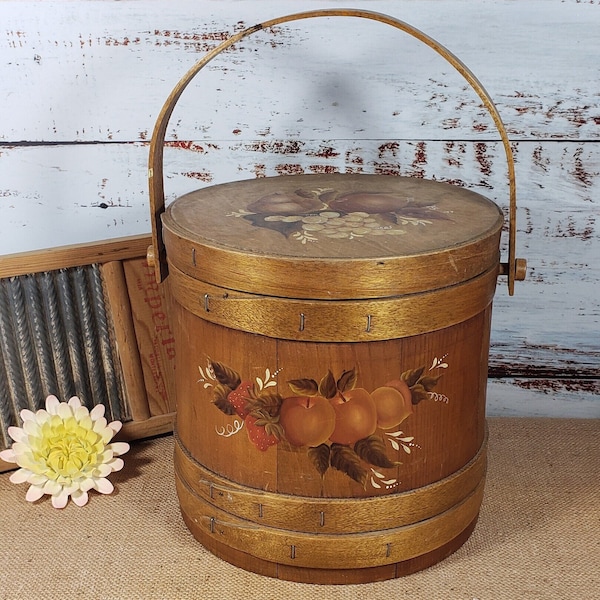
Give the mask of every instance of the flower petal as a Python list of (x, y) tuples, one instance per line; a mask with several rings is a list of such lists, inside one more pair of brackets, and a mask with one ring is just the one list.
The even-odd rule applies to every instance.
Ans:
[(57, 413), (59, 417), (60, 417), (64, 420), (69, 418), (73, 416), (73, 409), (67, 403), (61, 402), (58, 407), (57, 409)]
[[(87, 419), (89, 419), (89, 412), (87, 408), (83, 406), (80, 406), (74, 409), (74, 415), (76, 420), (81, 423), (83, 421)], [(90, 428), (91, 426), (91, 418), (90, 420)]]
[(44, 493), (52, 495), (56, 495), (62, 492), (64, 487), (55, 481), (51, 480), (47, 480), (43, 487)]
[(20, 413), (21, 418), (24, 422), (28, 421), (32, 421), (36, 419), (36, 415), (31, 410), (27, 409), (23, 409)]
[(6, 462), (12, 463), (16, 463), (17, 462), (16, 455), (12, 448), (10, 448), (0, 452), (0, 459)]
[(104, 450), (98, 457), (99, 462), (105, 463), (113, 459), (114, 453), (110, 445), (104, 446)]
[(28, 436), (33, 436), (40, 437), (41, 433), (40, 427), (36, 420), (28, 420), (23, 422), (23, 429), (24, 433)]
[(34, 485), (41, 486), (43, 487), (47, 480), (48, 479), (46, 475), (35, 473), (30, 472), (32, 471), (27, 471), (29, 472), (29, 476), (27, 480), (30, 484)]
[(79, 486), (82, 492), (86, 492), (94, 488), (94, 479), (93, 481), (92, 477), (81, 482)]
[(86, 415), (82, 416), (83, 417), (77, 420), (79, 420), (79, 424), (85, 429), (92, 430), (93, 426), (93, 422), (88, 412)]
[(52, 415), (57, 414), (57, 410), (60, 403), (57, 397), (53, 395), (49, 395), (46, 399), (46, 409), (48, 413)]
[(130, 445), (125, 442), (116, 442), (108, 445), (106, 448), (112, 450), (113, 454), (117, 456), (127, 453), (130, 449)]
[(21, 428), (12, 426), (8, 427), (7, 431), (9, 435), (13, 440), (17, 442), (22, 441), (26, 441), (27, 435), (25, 431)]
[(31, 449), (28, 438), (26, 441), (14, 442), (11, 448), (17, 457), (24, 454), (31, 453)]
[(67, 505), (69, 497), (69, 493), (65, 489), (61, 489), (61, 491), (56, 495), (52, 495), (52, 504), (54, 508), (61, 509)]
[(36, 413), (35, 415), (35, 419), (38, 423), (38, 424), (42, 425), (50, 419), (51, 417), (50, 413), (43, 409), (39, 409)]
[[(94, 427), (94, 431), (100, 435), (103, 443), (106, 444), (114, 437), (114, 431), (107, 426), (100, 428), (98, 424), (101, 421), (97, 421)], [(106, 419), (102, 419), (102, 420), (106, 426)]]
[(88, 503), (89, 497), (88, 493), (85, 491), (78, 490), (72, 493), (71, 497), (73, 501), (76, 505), (81, 507)]
[(76, 409), (82, 406), (80, 399), (76, 396), (74, 396), (69, 399), (68, 404), (74, 411)]
[(30, 475), (31, 475), (30, 471), (21, 468), (14, 472), (10, 475), (9, 480), (13, 483), (18, 484), (27, 482)]
[(122, 422), (118, 421), (114, 421), (110, 423), (109, 422), (108, 426), (114, 433), (115, 434), (117, 433), (121, 430), (122, 426)]
[(100, 435), (104, 438), (107, 433), (108, 439), (112, 438), (113, 434), (112, 430), (107, 428), (107, 422), (104, 417), (100, 417), (94, 421), (93, 431), (94, 431)]
[(97, 466), (94, 473), (94, 476), (100, 478), (104, 478), (108, 476), (112, 471), (111, 467), (107, 464), (106, 463), (102, 463)]
[(79, 490), (80, 485), (76, 484), (72, 484), (67, 486), (63, 486), (63, 490), (67, 495), (68, 496)]
[(102, 404), (97, 404), (92, 410), (90, 413), (92, 420), (96, 421), (102, 417), (104, 416), (105, 410), (105, 406)]
[(94, 488), (99, 492), (103, 494), (110, 494), (114, 490), (114, 486), (112, 484), (108, 479), (104, 478), (94, 479)]
[(35, 413), (25, 408), (23, 412), (23, 427), (12, 427), (7, 430), (14, 442), (11, 447), (0, 451), (0, 458), (17, 464), (20, 468), (10, 476), (10, 482), (30, 484), (26, 494), (26, 501), (34, 502), (46, 494), (51, 496), (52, 505), (56, 508), (64, 508), (71, 497), (76, 505), (83, 506), (89, 501), (89, 489), (94, 489), (103, 494), (111, 494), (115, 488), (108, 478), (109, 474), (124, 467), (123, 459), (115, 457), (129, 451), (130, 445), (124, 442), (108, 443), (122, 427), (122, 422), (114, 421), (109, 424), (104, 416), (106, 408), (103, 404), (99, 404), (89, 411), (77, 396), (71, 397), (68, 402), (60, 402), (56, 396), (50, 394), (46, 399), (46, 410), (40, 409)]
[(42, 487), (34, 485), (31, 485), (28, 490), (26, 494), (26, 500), (29, 502), (34, 502), (40, 499), (44, 495), (44, 491)]
[(114, 472), (121, 470), (124, 466), (124, 463), (123, 459), (119, 458), (115, 458), (107, 463), (106, 463), (111, 469)]

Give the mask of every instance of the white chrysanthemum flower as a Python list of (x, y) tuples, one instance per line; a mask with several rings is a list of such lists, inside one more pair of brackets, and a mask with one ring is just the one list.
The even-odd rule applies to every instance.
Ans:
[(14, 483), (30, 483), (25, 500), (33, 502), (47, 494), (52, 496), (52, 505), (56, 508), (65, 508), (70, 495), (75, 505), (82, 506), (88, 502), (88, 490), (94, 489), (103, 494), (110, 494), (114, 489), (107, 477), (110, 473), (122, 469), (124, 461), (117, 457), (129, 451), (129, 444), (122, 442), (108, 443), (123, 425), (118, 420), (108, 423), (104, 416), (105, 407), (100, 404), (89, 411), (75, 395), (67, 403), (61, 402), (52, 394), (46, 400), (46, 410), (40, 409), (35, 413), (26, 409), (20, 412), (24, 427), (8, 427), (8, 433), (14, 441), (11, 448), (0, 452), (0, 458), (7, 462), (16, 463), (20, 468), (8, 478)]

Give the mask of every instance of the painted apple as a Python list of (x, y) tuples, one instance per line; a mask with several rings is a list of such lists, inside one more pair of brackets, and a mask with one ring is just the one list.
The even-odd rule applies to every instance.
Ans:
[(339, 393), (330, 400), (336, 416), (335, 423), (335, 428), (329, 439), (335, 443), (350, 445), (373, 434), (377, 427), (377, 412), (375, 404), (370, 394), (363, 388), (355, 388), (343, 393)]
[(355, 212), (363, 212), (371, 214), (393, 212), (400, 210), (408, 204), (409, 200), (405, 197), (397, 195), (379, 192), (354, 192), (342, 195), (328, 202), (328, 206), (332, 210), (348, 213)]
[(403, 396), (406, 402), (412, 404), (412, 392), (406, 381), (402, 379), (396, 379), (390, 381), (385, 384), (385, 386), (394, 388), (400, 392)]
[(328, 440), (335, 427), (336, 413), (327, 399), (321, 396), (297, 396), (284, 399), (281, 406), (279, 422), (283, 428), (285, 436), (289, 443), (295, 446), (305, 446), (316, 447)]
[(272, 214), (287, 215), (304, 214), (321, 210), (326, 207), (319, 199), (314, 196), (305, 197), (295, 193), (285, 192), (276, 192), (263, 196), (248, 205), (248, 210), (254, 213), (263, 214)]
[(389, 429), (395, 427), (401, 423), (413, 413), (413, 409), (411, 397), (411, 392), (405, 381), (401, 380), (395, 380), (388, 383), (384, 386), (378, 388), (371, 393), (372, 398), (375, 404), (377, 413), (377, 426), (383, 429)]

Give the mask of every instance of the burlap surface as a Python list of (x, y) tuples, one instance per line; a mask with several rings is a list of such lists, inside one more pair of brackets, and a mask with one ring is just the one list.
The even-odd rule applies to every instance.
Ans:
[(427, 570), (402, 579), (354, 586), (320, 586), (280, 581), (249, 573), (215, 558), (193, 539), (181, 520), (175, 491), (171, 457), (174, 443), (171, 437), (136, 443), (125, 457), (125, 470), (110, 476), (117, 489), (111, 497), (93, 494), (87, 507), (79, 508), (71, 503), (62, 511), (53, 509), (47, 497), (32, 505), (24, 500), (26, 485), (11, 485), (6, 474), (0, 475), (0, 554), (0, 599), (7, 600), (43, 598), (47, 600), (178, 599), (285, 599), (360, 600), (394, 599), (431, 600), (589, 600), (600, 597), (600, 420), (494, 419), (489, 420), (490, 435), (489, 466), (486, 493), (478, 526), (468, 542), (447, 560)]

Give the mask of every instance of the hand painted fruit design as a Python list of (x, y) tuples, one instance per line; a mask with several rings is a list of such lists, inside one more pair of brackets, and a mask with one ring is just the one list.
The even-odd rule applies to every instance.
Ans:
[(275, 192), (261, 197), (248, 205), (248, 210), (257, 214), (276, 214), (285, 215), (304, 214), (324, 209), (326, 207), (315, 194), (298, 190), (294, 192)]
[(389, 382), (373, 391), (371, 395), (376, 408), (377, 418), (377, 425), (382, 429), (387, 430), (397, 426), (401, 423), (413, 413), (412, 393), (406, 381), (402, 379), (398, 379)]
[(306, 446), (317, 446), (327, 441), (334, 432), (336, 424), (336, 413), (330, 402), (322, 396), (318, 395), (313, 396), (307, 395), (294, 396), (283, 399), (280, 412), (280, 423), (285, 433), (285, 437), (290, 444), (297, 447)]
[[(422, 385), (425, 366), (419, 369), (406, 371), (396, 380), (392, 380), (371, 392), (357, 385), (357, 369), (346, 370), (336, 379), (331, 370), (318, 382), (311, 378), (289, 381), (288, 385), (294, 393), (310, 398), (325, 398), (333, 409), (334, 417), (333, 429), (327, 440), (319, 444), (309, 444), (308, 454), (315, 467), (323, 477), (330, 467), (341, 471), (365, 487), (369, 477), (369, 469), (374, 472), (373, 467), (384, 469), (394, 468), (400, 463), (389, 458), (386, 446), (386, 435), (377, 434), (378, 429), (383, 431), (398, 426), (413, 413), (413, 407), (428, 396), (440, 377), (430, 377), (425, 381), (427, 388)], [(403, 434), (396, 431), (389, 440), (396, 450), (402, 446), (392, 439)], [(286, 437), (289, 426), (281, 421)], [(412, 438), (398, 438), (411, 442)], [(402, 445), (406, 452), (410, 447)], [(331, 427), (329, 418), (326, 423)]]
[(309, 242), (350, 240), (363, 237), (405, 235), (408, 226), (429, 226), (435, 221), (450, 220), (450, 216), (437, 208), (434, 203), (417, 199), (398, 193), (367, 190), (359, 191), (346, 191), (329, 188), (320, 188), (315, 190), (299, 189), (292, 191), (276, 191), (252, 200), (244, 210), (233, 212), (227, 216), (240, 217), (257, 227), (269, 229), (278, 232), (291, 240), (305, 244)]
[(279, 436), (275, 432), (273, 428), (271, 433), (268, 429), (271, 429), (269, 419), (265, 420), (252, 415), (248, 415), (245, 420), (245, 423), (249, 439), (260, 451), (265, 451), (270, 447), (276, 445), (280, 440)]
[(249, 413), (248, 401), (250, 396), (249, 396), (253, 387), (253, 382), (247, 381), (241, 381), (234, 389), (227, 394), (227, 402), (233, 409), (237, 415), (243, 418), (247, 417)]
[[(428, 372), (425, 367), (404, 372), (396, 379), (392, 379), (371, 392), (358, 385), (357, 369), (343, 371), (337, 379), (331, 370), (318, 381), (312, 378), (295, 379), (287, 382), (292, 395), (284, 396), (272, 389), (278, 385), (267, 368), (263, 379), (243, 380), (237, 372), (222, 363), (210, 361), (206, 372), (214, 383), (205, 383), (205, 387), (213, 387), (213, 402), (223, 413), (243, 418), (249, 441), (260, 451), (265, 451), (281, 442), (295, 448), (306, 447), (310, 461), (323, 477), (330, 467), (341, 471), (364, 487), (368, 482), (369, 470), (394, 468), (401, 463), (389, 457), (388, 441), (395, 452), (402, 447), (408, 454), (413, 437), (402, 437), (402, 431), (389, 432), (413, 414), (415, 405), (427, 398), (446, 399), (443, 395), (432, 392), (440, 377), (430, 373), (448, 366), (437, 358)], [(374, 487), (380, 486), (372, 480)]]
[(228, 415), (237, 415), (243, 419), (246, 427), (248, 438), (259, 450), (264, 451), (277, 444), (283, 437), (283, 431), (279, 422), (279, 415), (281, 404), (281, 399), (279, 395), (270, 391), (276, 382), (272, 381), (266, 383), (261, 380), (259, 386), (248, 380), (242, 380), (237, 372), (221, 363), (210, 360), (205, 372), (202, 368), (201, 373), (206, 375), (214, 384), (204, 384), (213, 387), (213, 401), (216, 407)]

